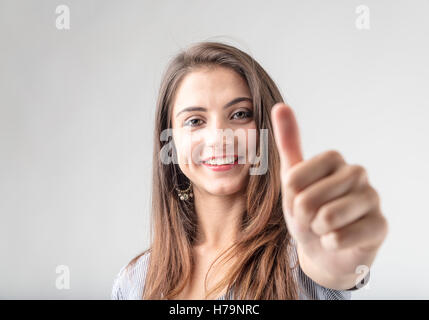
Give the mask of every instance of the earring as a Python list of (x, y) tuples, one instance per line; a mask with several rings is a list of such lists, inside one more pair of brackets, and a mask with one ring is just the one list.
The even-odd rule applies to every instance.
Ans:
[(191, 181), (189, 181), (189, 185), (185, 190), (181, 190), (178, 188), (177, 187), (175, 188), (177, 192), (179, 198), (183, 201), (187, 200), (193, 197), (193, 194), (191, 190), (192, 185)]

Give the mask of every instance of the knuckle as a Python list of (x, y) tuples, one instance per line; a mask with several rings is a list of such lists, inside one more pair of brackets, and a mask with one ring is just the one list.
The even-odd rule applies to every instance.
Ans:
[(294, 202), (294, 207), (305, 213), (306, 212), (310, 212), (311, 210), (311, 200), (304, 194), (299, 194), (295, 197)]
[(378, 206), (380, 203), (380, 197), (378, 193), (373, 187), (369, 186), (367, 190), (366, 195), (367, 198), (370, 203), (373, 203)]
[(287, 188), (294, 193), (298, 193), (299, 191), (299, 187), (297, 174), (296, 175), (294, 171), (286, 173), (284, 180), (284, 182)]
[(334, 248), (341, 248), (343, 241), (342, 236), (340, 232), (334, 232), (330, 235), (331, 241), (331, 243)]
[(388, 234), (389, 230), (389, 224), (385, 216), (381, 215), (380, 214), (380, 219), (383, 232), (384, 236), (384, 237)]
[(367, 174), (366, 170), (363, 166), (355, 164), (353, 165), (349, 165), (349, 171), (351, 176), (356, 177), (356, 179), (366, 178)]
[(322, 235), (327, 233), (331, 231), (335, 228), (335, 219), (336, 215), (332, 209), (325, 207), (323, 207), (318, 210), (318, 213), (316, 217), (312, 223), (312, 228), (315, 233), (319, 235)]
[(340, 152), (339, 152), (336, 150), (332, 149), (325, 152), (323, 156), (328, 159), (332, 161), (332, 162), (339, 163), (343, 163), (344, 161), (344, 159)]
[(333, 227), (335, 223), (336, 213), (331, 207), (322, 207), (319, 212), (322, 224), (326, 227), (329, 228)]

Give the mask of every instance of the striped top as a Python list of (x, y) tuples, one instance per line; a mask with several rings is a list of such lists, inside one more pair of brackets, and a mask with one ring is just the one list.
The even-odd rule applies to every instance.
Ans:
[[(141, 256), (127, 273), (125, 271), (126, 265), (122, 267), (113, 282), (113, 286), (111, 296), (111, 300), (140, 300), (142, 295), (150, 254), (149, 252), (148, 252)], [(298, 291), (299, 299), (304, 300), (340, 300), (351, 299), (351, 291), (358, 289), (356, 287), (348, 290), (336, 290), (324, 287), (315, 282), (304, 273), (298, 263), (298, 267), (293, 269), (293, 275), (298, 285)], [(229, 291), (216, 300), (234, 300), (233, 292)], [(296, 249), (294, 246), (292, 261), (292, 267), (297, 259)], [(369, 278), (369, 272), (361, 283), (367, 283)]]

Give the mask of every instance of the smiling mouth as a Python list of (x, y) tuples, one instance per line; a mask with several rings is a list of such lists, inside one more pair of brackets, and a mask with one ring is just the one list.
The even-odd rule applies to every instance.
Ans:
[(203, 161), (201, 161), (201, 163), (207, 166), (223, 166), (237, 164), (238, 162), (239, 157), (237, 156), (230, 156), (232, 157), (214, 158)]

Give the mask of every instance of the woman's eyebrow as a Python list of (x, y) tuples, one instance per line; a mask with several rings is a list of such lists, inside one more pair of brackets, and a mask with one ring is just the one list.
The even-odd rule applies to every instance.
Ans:
[[(180, 111), (176, 114), (176, 117), (180, 114), (184, 112), (199, 111), (206, 111), (208, 110), (204, 107), (200, 106), (192, 106), (185, 108)], [(231, 101), (224, 106), (223, 109), (225, 109), (233, 105), (242, 101), (248, 101), (253, 102), (252, 98), (248, 97), (240, 97), (236, 98)]]

